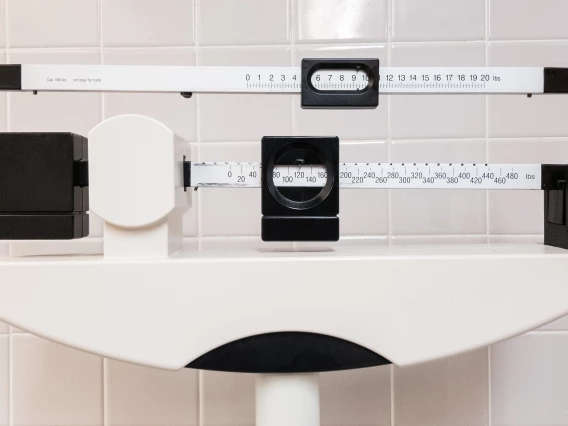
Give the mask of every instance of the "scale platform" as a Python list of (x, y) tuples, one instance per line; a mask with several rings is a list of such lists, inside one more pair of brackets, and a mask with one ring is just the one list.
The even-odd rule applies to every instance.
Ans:
[(476, 245), (315, 248), (286, 250), (252, 249), (183, 252), (169, 259), (105, 259), (101, 256), (40, 256), (0, 259), (0, 319), (39, 336), (79, 349), (111, 358), (175, 371), (215, 348), (245, 337), (274, 332), (293, 331), (317, 333), (345, 339), (371, 350), (397, 365), (404, 366), (449, 356), (491, 344), (525, 332), (568, 314), (568, 286), (562, 276), (568, 276), (568, 250), (536, 244), (516, 245), (482, 244)]

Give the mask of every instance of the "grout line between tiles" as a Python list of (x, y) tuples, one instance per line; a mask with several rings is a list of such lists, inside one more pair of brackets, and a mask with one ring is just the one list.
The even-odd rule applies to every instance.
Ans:
[[(484, 43), (484, 39), (467, 41), (462, 40), (440, 41), (401, 41), (397, 42), (390, 40), (380, 40), (367, 42), (353, 43), (340, 43), (328, 42), (303, 44), (305, 43), (271, 44), (231, 45), (208, 46), (199, 45), (196, 39), (194, 44), (182, 45), (170, 45), (124, 46), (104, 46), (110, 50), (137, 50), (182, 49), (190, 49), (198, 47), (203, 50), (212, 49), (237, 49), (272, 48), (287, 48), (293, 45), (303, 48), (329, 48), (329, 50), (358, 47), (366, 47), (371, 48), (380, 46), (431, 45), (435, 46), (453, 44), (453, 45), (476, 44)], [(11, 48), (8, 43), (6, 48), (18, 52), (26, 52), (42, 50), (69, 50), (67, 51), (81, 50), (98, 49), (98, 46), (61, 46), (39, 47), (21, 47)], [(542, 40), (491, 40), (491, 43), (512, 44), (523, 43), (536, 43), (540, 44), (553, 43), (568, 43), (568, 39)]]
[[(10, 54), (9, 32), (8, 29), (9, 22), (8, 18), (9, 6), (9, 0), (6, 0), (5, 5), (5, 11), (4, 22), (5, 28), (4, 28), (6, 44), (6, 63), (9, 64), (11, 55)], [(10, 112), (11, 108), (11, 92), (7, 92), (6, 97), (6, 131), (9, 132), (10, 130), (10, 122), (11, 116)]]
[(201, 426), (205, 426), (204, 417), (204, 381), (203, 379), (204, 371), (198, 369), (198, 380), (197, 384), (198, 388), (198, 425)]
[[(195, 47), (195, 64), (199, 66), (199, 58), (200, 54), (199, 43), (199, 5), (200, 7), (199, 0), (193, 0), (193, 40)], [(203, 405), (204, 402), (203, 391), (202, 371), (198, 370), (197, 375), (197, 425), (204, 426)], [(196, 214), (197, 228), (197, 249), (201, 251), (202, 241), (202, 207), (201, 192), (199, 191), (191, 195), (197, 202), (197, 210)], [(200, 159), (201, 151), (200, 111), (200, 96), (195, 94), (196, 128), (196, 148), (198, 159)]]
[[(193, 26), (194, 34), (195, 56), (195, 63), (198, 67), (200, 58), (199, 37), (199, 30), (200, 22), (199, 18), (200, 8), (200, 0), (194, 0), (193, 5)], [(192, 198), (197, 202), (196, 220), (197, 224), (197, 249), (202, 250), (202, 200), (201, 191), (195, 191)], [(200, 109), (200, 94), (195, 94), (196, 126), (196, 143), (197, 159), (201, 159), (201, 133), (200, 116), (201, 118)]]
[[(417, 45), (449, 45), (480, 44), (486, 42), (485, 38), (477, 40), (458, 40), (436, 41), (403, 41), (381, 40), (361, 42), (336, 42), (330, 41), (318, 43), (295, 43), (292, 39), (290, 43), (280, 44), (261, 44), (239, 45), (199, 45), (196, 38), (194, 44), (180, 45), (175, 45), (165, 44), (161, 45), (131, 46), (103, 46), (111, 50), (132, 50), (189, 49), (199, 47), (204, 50), (212, 49), (237, 49), (272, 48), (287, 48), (293, 45), (306, 49), (315, 48), (329, 48), (330, 50), (357, 47), (366, 47), (370, 48), (380, 46), (385, 46), (389, 44), (394, 46)], [(39, 47), (10, 47), (8, 43), (6, 48), (19, 52), (25, 52), (41, 50), (74, 50), (97, 49), (99, 46), (61, 46)], [(536, 39), (518, 40), (489, 40), (493, 43), (507, 44), (528, 43), (536, 43), (540, 44), (555, 43), (568, 43), (568, 38), (566, 39), (560, 39), (540, 40)]]
[[(295, 12), (295, 4), (294, 0), (289, 0), (289, 11), (288, 9), (289, 16), (289, 20), (291, 24), (290, 29), (290, 63), (293, 67), (295, 63), (296, 54), (295, 39), (294, 37), (297, 32), (295, 29), (297, 23), (293, 21)], [(291, 119), (291, 123), (292, 135), (295, 136), (297, 135), (297, 126), (296, 119), (295, 115), (297, 106), (295, 104), (296, 100), (294, 96), (290, 96)], [(295, 249), (301, 246), (296, 242), (292, 242), (292, 248)]]
[(13, 345), (12, 328), (13, 327), (9, 326), (8, 333), (8, 379), (9, 382), (8, 387), (8, 415), (9, 425), (13, 426)]
[(390, 364), (390, 379), (389, 383), (390, 389), (390, 414), (391, 426), (395, 426), (396, 424), (395, 401), (395, 380), (394, 376), (395, 372), (394, 364)]
[(294, 13), (293, 15), (294, 10), (293, 3), (294, 0), (287, 0), (287, 5), (288, 21), (287, 23), (288, 27), (287, 29), (289, 42), (290, 46), (295, 44), (295, 33), (297, 33), (296, 28), (296, 24), (297, 24), (294, 19)]
[(4, 29), (6, 45), (6, 49), (10, 49), (9, 36), (9, 29), (8, 31), (9, 25), (8, 15), (9, 9), (9, 1), (11, 0), (7, 0), (5, 1), (4, 20), (4, 24), (5, 28)]
[[(102, 362), (101, 376), (102, 384), (101, 388), (102, 393), (101, 397), (102, 397), (101, 405), (103, 426), (107, 426), (109, 423), (107, 416), (108, 416), (108, 409), (107, 400), (108, 396), (107, 381), (107, 362), (106, 358), (102, 358), (101, 362)], [(104, 64), (103, 43), (102, 20), (103, 19), (102, 0), (97, 0), (98, 24), (99, 50), (99, 61), (102, 66)], [(105, 105), (105, 95), (103, 91), (100, 95), (101, 109), (101, 120), (105, 120), (106, 116)]]
[(107, 359), (102, 357), (102, 412), (103, 426), (107, 426), (110, 422), (108, 418), (108, 397), (107, 382), (108, 384), (107, 375)]
[(492, 376), (491, 378), (492, 373), (491, 352), (491, 346), (488, 346), (487, 355), (488, 368), (487, 369), (487, 377), (488, 395), (487, 393), (488, 401), (487, 400), (488, 407), (488, 411), (487, 413), (488, 417), (487, 422), (488, 420), (488, 426), (492, 426)]
[[(387, 66), (391, 66), (392, 56), (392, 31), (394, 24), (394, 20), (393, 16), (394, 10), (394, 5), (393, 0), (388, 0), (387, 5)], [(387, 156), (388, 162), (392, 162), (392, 134), (391, 130), (392, 114), (391, 97), (387, 95)], [(388, 231), (388, 244), (392, 246), (392, 190), (387, 190), (387, 209)], [(392, 413), (392, 406), (391, 411)]]
[[(468, 142), (485, 142), (489, 140), (484, 137), (475, 137), (439, 138), (405, 139), (389, 138), (388, 136), (384, 139), (355, 139), (341, 140), (340, 144), (374, 143), (385, 143), (392, 145), (395, 141), (397, 144), (406, 143), (414, 143), (443, 142), (441, 143), (449, 142), (453, 143)], [(523, 137), (510, 136), (506, 137), (494, 137), (488, 138), (492, 141), (498, 142), (509, 141), (537, 141), (542, 143), (547, 142), (568, 142), (568, 137)], [(241, 140), (218, 140), (214, 141), (204, 141), (203, 144), (232, 144), (255, 143), (259, 143), (259, 141)], [(390, 101), (387, 110), (387, 112), (390, 108)], [(393, 95), (384, 95), (390, 97)]]
[(524, 334), (531, 336), (553, 335), (559, 335), (568, 336), (568, 330), (540, 330), (536, 329), (538, 330), (533, 330), (526, 333)]
[[(387, 66), (391, 66), (392, 56), (392, 34), (394, 26), (394, 0), (387, 0)], [(395, 407), (395, 395), (394, 372), (394, 367), (391, 363), (390, 368), (389, 386), (390, 394), (390, 422), (391, 426), (395, 426), (396, 422)], [(392, 139), (391, 128), (392, 114), (391, 97), (387, 95), (387, 156), (388, 162), (391, 162), (392, 156)], [(392, 229), (392, 191), (388, 189), (387, 194), (388, 245), (393, 246)]]
[[(485, 159), (486, 163), (489, 163), (489, 96), (485, 94)], [(484, 27), (485, 49), (485, 66), (489, 66), (489, 48), (488, 44), (489, 30), (489, 0), (485, 0), (485, 23)], [(490, 193), (487, 189), (485, 192), (486, 214), (486, 235), (487, 243), (489, 243), (490, 235)]]

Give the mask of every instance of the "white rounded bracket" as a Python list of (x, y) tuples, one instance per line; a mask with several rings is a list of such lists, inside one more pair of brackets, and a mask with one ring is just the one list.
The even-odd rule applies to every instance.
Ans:
[(189, 145), (163, 124), (152, 118), (139, 115), (121, 115), (102, 122), (89, 133), (89, 161), (90, 209), (104, 221), (104, 258), (157, 258), (168, 257), (181, 250), (183, 241), (182, 214), (190, 208), (190, 195), (183, 190), (183, 160), (189, 158)]

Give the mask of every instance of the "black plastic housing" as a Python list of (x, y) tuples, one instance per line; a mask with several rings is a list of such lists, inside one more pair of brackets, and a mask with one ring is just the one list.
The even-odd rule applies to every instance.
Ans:
[(0, 133), (0, 239), (66, 239), (81, 238), (88, 235), (88, 196), (87, 167), (88, 151), (86, 138), (72, 133)]
[[(339, 212), (339, 139), (335, 137), (264, 137), (261, 144), (262, 150), (262, 230), (261, 234), (264, 241), (337, 241), (339, 237), (339, 220), (337, 216)], [(324, 162), (327, 172), (327, 183), (324, 188), (315, 190), (312, 198), (302, 202), (296, 202), (284, 196), (275, 187), (273, 181), (273, 171), (277, 158), (293, 150), (314, 154)], [(308, 193), (314, 188), (296, 187), (288, 189), (288, 195)]]
[[(330, 59), (303, 59), (301, 67), (302, 72), (301, 97), (301, 108), (337, 109), (355, 109), (376, 108), (379, 103), (379, 81), (380, 77), (379, 68), (379, 59), (374, 58), (366, 59), (341, 59), (334, 58)], [(350, 69), (359, 68), (365, 71), (369, 78), (369, 83), (366, 89), (357, 91), (337, 90), (320, 90), (314, 87), (311, 81), (312, 75), (315, 71), (322, 69)]]
[(568, 215), (567, 193), (568, 169), (568, 165), (542, 165), (542, 169), (541, 186), (544, 191), (544, 241), (545, 245), (568, 249), (568, 225), (567, 221)]

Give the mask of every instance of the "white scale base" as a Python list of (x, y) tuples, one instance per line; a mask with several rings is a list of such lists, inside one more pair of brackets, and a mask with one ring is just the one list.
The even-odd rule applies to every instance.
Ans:
[[(256, 250), (244, 251), (192, 252), (161, 260), (110, 260), (97, 256), (0, 258), (0, 319), (32, 333), (66, 345), (108, 357), (149, 366), (177, 370), (211, 349), (240, 338), (263, 333), (292, 330), (327, 334), (355, 342), (380, 354), (400, 366), (423, 362), (479, 348), (528, 331), (567, 314), (568, 287), (563, 279), (568, 273), (568, 251), (535, 244), (518, 246), (507, 245), (365, 248), (346, 248), (338, 250), (277, 252)], [(318, 374), (303, 375), (259, 375), (256, 380), (256, 413), (258, 426), (319, 426)]]
[[(318, 333), (348, 340), (374, 351), (397, 365), (406, 366), (473, 350), (523, 333), (568, 314), (568, 288), (563, 277), (568, 276), (568, 251), (541, 245), (487, 245), (419, 247), (348, 247), (336, 249), (296, 250), (182, 251), (181, 215), (191, 207), (191, 191), (184, 192), (180, 163), (187, 158), (187, 146), (170, 129), (147, 117), (132, 115), (110, 118), (89, 133), (89, 171), (91, 210), (105, 222), (104, 255), (0, 257), (0, 320), (50, 340), (102, 356), (148, 366), (178, 370), (205, 353), (237, 339), (265, 333), (289, 331)], [(318, 374), (300, 375), (260, 375), (257, 380), (257, 425), (262, 426), (319, 426)], [(63, 254), (70, 243), (62, 242), (53, 246)], [(100, 241), (94, 241), (87, 251), (100, 251)]]
[(101, 256), (0, 258), (0, 319), (32, 333), (86, 351), (129, 362), (173, 370), (180, 369), (201, 355), (221, 345), (247, 336), (278, 331), (301, 331), (330, 335), (360, 344), (401, 366), (423, 362), (475, 349), (520, 334), (568, 314), (568, 287), (560, 277), (568, 276), (568, 251), (536, 244), (530, 245), (480, 245), (365, 248), (353, 247), (324, 251), (273, 251), (269, 250), (193, 251), (162, 259), (105, 259)]

